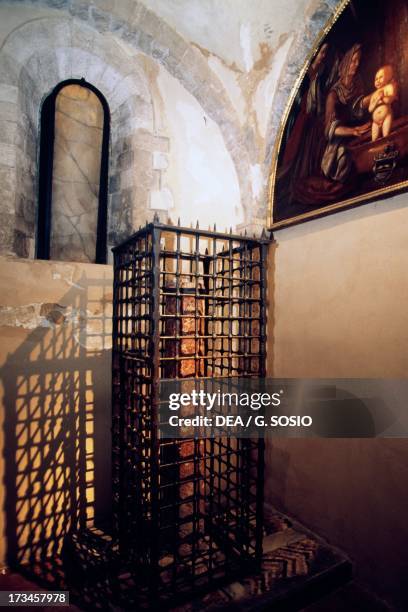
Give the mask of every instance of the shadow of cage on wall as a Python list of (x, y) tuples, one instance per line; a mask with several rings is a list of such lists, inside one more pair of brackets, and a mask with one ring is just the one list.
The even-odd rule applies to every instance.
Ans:
[(71, 527), (82, 528), (97, 520), (108, 520), (110, 512), (110, 477), (110, 453), (106, 451), (110, 444), (110, 354), (111, 334), (110, 301), (112, 286), (110, 279), (89, 279), (84, 272), (81, 278), (60, 300), (64, 305), (43, 304), (40, 326), (35, 328), (16, 351), (8, 356), (0, 372), (4, 395), (5, 516), (6, 562), (9, 567), (23, 569), (47, 581), (58, 582), (58, 567), (54, 561), (60, 552), (64, 536)]

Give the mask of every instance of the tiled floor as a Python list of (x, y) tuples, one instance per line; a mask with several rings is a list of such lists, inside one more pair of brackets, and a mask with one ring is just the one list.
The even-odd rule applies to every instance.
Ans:
[[(325, 542), (292, 519), (270, 508), (266, 513), (263, 560), (259, 570), (205, 594), (172, 608), (173, 612), (195, 612), (199, 610), (273, 610), (277, 612), (292, 612), (299, 610), (306, 612), (391, 612), (389, 608), (354, 583), (347, 583), (351, 577), (351, 564), (345, 555)], [(88, 604), (83, 607), (89, 610), (99, 609), (117, 612), (140, 609), (157, 610), (157, 605), (151, 607), (150, 598), (141, 599), (138, 586), (121, 586), (120, 598), (115, 591), (109, 590), (111, 581), (103, 577), (97, 584), (89, 583), (84, 590), (79, 582), (78, 594), (83, 602), (87, 596)], [(0, 576), (0, 590), (26, 590), (45, 591), (41, 587), (18, 574), (7, 572)], [(60, 585), (66, 582), (61, 563), (48, 561), (48, 567), (59, 568)], [(55, 611), (61, 611), (61, 607), (50, 607), (38, 606), (33, 610)], [(73, 612), (83, 609), (71, 604), (66, 610)], [(108, 602), (115, 592), (115, 606)], [(306, 602), (317, 601), (307, 607)], [(39, 575), (52, 575), (48, 572)], [(52, 589), (52, 583), (47, 588)]]
[[(302, 612), (392, 612), (392, 608), (381, 602), (362, 588), (352, 582), (300, 611)], [(8, 573), (4, 575), (0, 574), (0, 590), (10, 590), (21, 591), (28, 590), (43, 591), (40, 587), (34, 583), (29, 581), (18, 574), (14, 573)], [(61, 607), (36, 607), (34, 610), (48, 612), (61, 612)], [(63, 607), (68, 612), (80, 612), (81, 609), (71, 604), (69, 607)], [(0, 608), (2, 610), (10, 609), (9, 608)]]

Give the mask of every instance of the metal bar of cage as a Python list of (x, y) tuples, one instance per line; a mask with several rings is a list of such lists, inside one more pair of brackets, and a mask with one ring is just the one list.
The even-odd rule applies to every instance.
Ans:
[(264, 446), (262, 439), (232, 439), (225, 437), (203, 439), (162, 440), (158, 436), (159, 381), (164, 378), (228, 378), (265, 376), (266, 328), (266, 253), (269, 240), (168, 225), (153, 221), (114, 249), (113, 376), (112, 448), (114, 536), (118, 540), (120, 558), (132, 571), (134, 580), (149, 591), (149, 596), (169, 600), (202, 588), (211, 588), (215, 581), (229, 577), (249, 563), (258, 561), (262, 553)]

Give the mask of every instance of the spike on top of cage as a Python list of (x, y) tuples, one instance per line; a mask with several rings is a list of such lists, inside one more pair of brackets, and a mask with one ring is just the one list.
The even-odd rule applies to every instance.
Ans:
[(159, 216), (157, 212), (154, 213), (153, 222), (155, 223), (159, 223), (160, 221)]

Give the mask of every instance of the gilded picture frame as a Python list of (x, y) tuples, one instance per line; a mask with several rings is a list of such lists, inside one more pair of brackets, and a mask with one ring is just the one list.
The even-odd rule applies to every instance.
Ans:
[[(285, 109), (273, 150), (269, 183), (268, 224), (272, 230), (276, 230), (394, 195), (408, 189), (408, 77), (405, 83), (405, 70), (401, 70), (400, 50), (391, 30), (408, 14), (408, 6), (401, 0), (386, 3), (381, 0), (373, 0), (369, 4), (363, 0), (343, 0), (319, 36), (298, 77)], [(324, 65), (324, 86), (320, 100), (312, 99), (317, 95), (316, 74), (322, 79)], [(357, 112), (347, 124), (343, 110)], [(315, 111), (312, 119), (307, 115), (310, 108)], [(408, 50), (407, 46), (406, 71), (408, 75)], [(312, 104), (320, 104), (319, 111)], [(352, 26), (353, 19), (356, 23), (354, 32)], [(406, 33), (398, 31), (399, 38)], [(353, 65), (357, 64), (353, 78)]]

